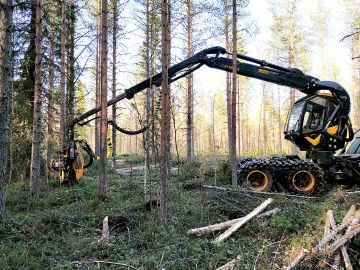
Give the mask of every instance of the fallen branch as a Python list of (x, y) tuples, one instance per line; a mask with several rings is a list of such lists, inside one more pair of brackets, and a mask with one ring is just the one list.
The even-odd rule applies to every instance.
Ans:
[(109, 261), (97, 260), (86, 260), (84, 261), (75, 261), (70, 263), (72, 264), (76, 264), (78, 265), (91, 263), (102, 264), (100, 263), (107, 264), (116, 265), (128, 268), (135, 270), (139, 270), (139, 269), (130, 265), (123, 263)]
[(261, 205), (256, 208), (242, 219), (234, 224), (227, 230), (223, 233), (218, 236), (214, 241), (214, 243), (217, 243), (225, 240), (228, 238), (241, 227), (247, 222), (251, 219), (256, 216), (264, 210), (268, 205), (272, 203), (273, 199), (272, 198), (268, 198), (268, 199), (261, 204)]
[(263, 195), (280, 196), (288, 197), (292, 198), (311, 199), (319, 199), (319, 197), (308, 196), (300, 195), (288, 194), (284, 193), (268, 192), (258, 192), (246, 189), (238, 188), (237, 189), (218, 186), (202, 185), (203, 188), (212, 189), (222, 191), (226, 191), (238, 193), (247, 193), (259, 195)]
[[(225, 228), (226, 228), (230, 227), (244, 218), (244, 217), (236, 219), (235, 219), (211, 225), (198, 228), (191, 229), (188, 231), (188, 235), (201, 235), (203, 234), (221, 230)], [(281, 211), (281, 209), (279, 208), (275, 208), (271, 210), (270, 210), (258, 215), (257, 218), (260, 218), (270, 216)]]
[(238, 257), (230, 261), (224, 265), (220, 267), (216, 268), (216, 270), (229, 270), (234, 269), (234, 268), (240, 261), (240, 256), (236, 256)]

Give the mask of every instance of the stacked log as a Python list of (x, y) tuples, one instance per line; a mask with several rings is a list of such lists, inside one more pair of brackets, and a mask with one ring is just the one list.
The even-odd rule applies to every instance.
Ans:
[(353, 270), (352, 264), (351, 264), (347, 250), (347, 245), (351, 240), (354, 237), (360, 232), (360, 210), (355, 212), (355, 206), (351, 206), (347, 213), (342, 220), (341, 224), (337, 225), (334, 218), (332, 209), (327, 211), (323, 237), (321, 241), (308, 252), (302, 250), (296, 258), (287, 266), (283, 268), (287, 270), (295, 269), (305, 258), (310, 259), (317, 257), (321, 258), (317, 266), (323, 268), (329, 267), (332, 269), (343, 269), (344, 266), (346, 270)]

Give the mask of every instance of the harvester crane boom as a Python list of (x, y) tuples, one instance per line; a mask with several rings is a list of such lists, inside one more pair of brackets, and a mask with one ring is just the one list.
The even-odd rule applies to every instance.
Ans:
[[(304, 74), (301, 70), (294, 68), (287, 68), (261, 60), (237, 53), (236, 72), (239, 75), (293, 88), (305, 94), (305, 96), (294, 103), (288, 117), (284, 132), (285, 138), (295, 144), (303, 151), (307, 151), (307, 157), (319, 165), (325, 166), (327, 171), (340, 177), (343, 171), (348, 172), (342, 167), (347, 167), (340, 162), (334, 161), (334, 154), (337, 150), (345, 148), (345, 144), (353, 139), (354, 135), (349, 117), (350, 109), (350, 97), (344, 88), (339, 83), (328, 81), (321, 81), (317, 78)], [(94, 119), (86, 119), (100, 111), (102, 107), (96, 107), (76, 117), (68, 123), (69, 145), (60, 159), (52, 161), (52, 168), (60, 172), (60, 181), (79, 181), (86, 168), (91, 165), (93, 159), (97, 158), (85, 141), (74, 139), (74, 125), (85, 125)], [(271, 176), (268, 172), (273, 170), (275, 176), (277, 171), (291, 170), (293, 162), (299, 165), (300, 171), (295, 171), (291, 180), (296, 190), (303, 192), (310, 192), (314, 188), (315, 179), (320, 178), (320, 169), (310, 162), (297, 159), (294, 161), (288, 158), (275, 158), (270, 161), (275, 162), (272, 167), (278, 164), (283, 164), (277, 169), (266, 168), (267, 162), (256, 160), (249, 163), (242, 163), (242, 173), (247, 180), (255, 172), (246, 170), (255, 166), (258, 172), (265, 168), (261, 175), (267, 177), (264, 185), (260, 185), (259, 191), (271, 189)], [(232, 73), (233, 69), (232, 59), (227, 56), (232, 55), (221, 47), (213, 47), (201, 51), (191, 57), (172, 66), (168, 70), (168, 78), (170, 84), (204, 66)], [(160, 87), (163, 73), (159, 73), (127, 89), (119, 95), (107, 101), (107, 106), (111, 106), (126, 98), (131, 99), (136, 94), (152, 86)], [(128, 131), (116, 125), (112, 120), (108, 120), (108, 124), (119, 131), (131, 135), (138, 134), (145, 131), (147, 126), (137, 131)], [(298, 176), (309, 178), (309, 182), (304, 189), (299, 186), (296, 180)], [(88, 154), (90, 161), (85, 164), (82, 160), (80, 147)]]
[[(331, 91), (342, 100), (343, 105), (349, 112), (350, 104), (350, 99), (346, 91), (339, 85), (333, 82), (323, 82), (316, 78), (305, 74), (297, 68), (285, 68), (265, 61), (250, 57), (241, 54), (237, 54), (237, 59), (246, 61), (251, 63), (237, 61), (237, 74), (240, 75), (265, 81), (297, 89), (306, 94), (314, 94), (317, 90), (326, 88)], [(169, 84), (193, 72), (203, 66), (203, 65), (228, 72), (232, 72), (232, 59), (223, 57), (219, 55), (231, 54), (221, 47), (213, 47), (201, 51), (193, 56), (170, 67), (168, 72), (169, 80)], [(155, 75), (127, 89), (122, 93), (107, 102), (108, 107), (126, 98), (131, 99), (137, 93), (151, 86), (161, 86), (162, 72)], [(101, 110), (101, 107), (96, 107), (73, 119), (68, 124), (70, 131), (78, 123), (95, 114)]]

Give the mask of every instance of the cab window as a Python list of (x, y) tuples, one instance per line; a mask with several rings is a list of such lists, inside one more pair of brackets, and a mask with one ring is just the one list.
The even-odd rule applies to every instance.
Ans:
[(306, 104), (306, 108), (303, 121), (303, 132), (306, 133), (311, 132), (322, 129), (324, 124), (325, 108), (325, 107), (310, 103)]

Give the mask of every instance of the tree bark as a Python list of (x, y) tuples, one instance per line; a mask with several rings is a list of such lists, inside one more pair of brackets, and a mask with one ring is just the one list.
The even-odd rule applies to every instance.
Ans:
[(236, 54), (237, 46), (237, 28), (236, 5), (236, 0), (233, 0), (232, 5), (232, 18), (233, 16), (232, 31), (233, 40), (232, 49), (232, 65), (233, 63), (232, 72), (232, 86), (231, 109), (231, 133), (229, 139), (231, 136), (231, 147), (229, 151), (232, 171), (232, 183), (233, 187), (237, 187), (237, 176), (236, 153), (236, 119), (237, 85), (237, 58)]
[[(232, 131), (231, 126), (232, 122), (231, 113), (231, 84), (230, 73), (226, 72), (226, 102), (227, 120), (228, 140), (228, 147), (229, 161), (231, 165), (231, 158), (232, 140), (231, 142), (232, 136), (231, 138)], [(229, 3), (228, 0), (224, 0), (224, 7), (225, 27), (225, 33), (226, 51), (230, 51), (229, 27), (229, 6), (228, 8)]]
[[(117, 51), (117, 36), (118, 28), (117, 24), (118, 20), (117, 3), (117, 0), (113, 0), (113, 38), (112, 59), (113, 63), (112, 70), (112, 98), (116, 97), (116, 79), (117, 59), (116, 55)], [(116, 131), (114, 127), (112, 129), (112, 144), (113, 148), (112, 157), (112, 172), (115, 173), (116, 169)], [(115, 105), (113, 106), (112, 107), (112, 120), (115, 124), (116, 122), (116, 105)]]
[(169, 41), (168, 27), (171, 27), (168, 23), (168, 12), (169, 4), (170, 0), (162, 0), (161, 12), (162, 30), (162, 72), (161, 95), (161, 139), (160, 172), (161, 181), (160, 190), (160, 220), (163, 225), (167, 222), (167, 189), (169, 176), (169, 172), (168, 170), (169, 166), (170, 142), (168, 134), (170, 129), (170, 94), (168, 80), (169, 51), (168, 51), (170, 40)]
[(65, 54), (66, 32), (65, 17), (66, 7), (65, 0), (62, 1), (61, 22), (61, 60), (60, 58), (61, 66), (60, 91), (60, 147), (61, 151), (65, 150), (66, 131), (65, 122), (66, 104), (65, 99), (66, 101), (66, 90), (65, 75), (66, 77), (65, 70)]
[(54, 98), (53, 100), (55, 86), (54, 85), (54, 62), (55, 44), (54, 35), (55, 27), (54, 22), (51, 22), (50, 31), (49, 43), (50, 41), (49, 55), (48, 80), (48, 99), (47, 122), (47, 143), (46, 166), (46, 178), (48, 182), (50, 176), (50, 172), (49, 167), (51, 158), (54, 153), (54, 140), (55, 136), (54, 131)]
[(68, 24), (67, 28), (68, 30), (67, 35), (68, 33), (67, 44), (67, 107), (67, 121), (71, 121), (75, 115), (75, 54), (75, 19), (76, 21), (75, 14), (75, 5), (74, 0), (70, 0), (69, 3), (68, 19), (67, 20)]
[(40, 177), (41, 155), (41, 119), (42, 121), (41, 112), (41, 106), (42, 102), (41, 98), (42, 92), (42, 69), (41, 65), (42, 51), (42, 0), (36, 0), (36, 41), (35, 45), (36, 49), (35, 68), (35, 75), (34, 108), (33, 127), (32, 144), (31, 163), (30, 174), (30, 193), (35, 196), (39, 196), (40, 190)]
[[(187, 160), (190, 164), (194, 157), (194, 142), (193, 109), (194, 104), (193, 103), (193, 75), (192, 73), (186, 76), (187, 86)], [(192, 10), (192, 0), (187, 0), (186, 4), (187, 4), (187, 32), (187, 57), (189, 58), (193, 56), (192, 39), (192, 34), (193, 30), (192, 28), (193, 20), (192, 15), (193, 17)]]
[(107, 128), (107, 66), (107, 44), (108, 22), (108, 5), (107, 0), (102, 0), (102, 6), (101, 45), (101, 115), (100, 119), (101, 123), (100, 128), (100, 151), (99, 174), (99, 192), (98, 194), (100, 199), (106, 199), (107, 177)]
[(12, 0), (0, 0), (2, 7), (0, 10), (0, 135), (1, 133), (0, 140), (0, 216), (2, 216), (5, 210), (5, 183), (7, 182), (6, 175), (6, 171), (9, 159), (10, 132), (11, 92), (10, 84), (12, 79), (12, 67), (11, 69), (12, 51), (11, 41), (12, 39)]
[[(101, 64), (100, 63), (100, 56), (101, 38), (100, 34), (101, 20), (101, 1), (99, 1), (99, 3), (97, 15), (97, 26), (96, 31), (97, 29), (96, 40), (96, 61), (95, 66), (96, 64), (95, 71), (95, 103), (96, 107), (100, 107), (100, 68)], [(96, 113), (95, 126), (95, 154), (98, 155), (100, 154), (100, 113)]]

